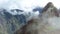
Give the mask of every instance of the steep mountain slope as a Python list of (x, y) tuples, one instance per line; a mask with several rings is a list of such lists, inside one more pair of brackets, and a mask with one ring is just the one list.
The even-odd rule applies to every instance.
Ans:
[[(1, 30), (0, 34), (13, 34), (14, 32), (15, 31), (21, 27), (26, 24), (26, 16), (22, 14), (18, 15), (13, 15), (10, 13), (6, 11), (8, 10), (2, 9), (4, 10), (0, 11), (0, 32)], [(2, 13), (3, 11), (3, 15)]]
[(57, 13), (57, 8), (50, 2), (43, 8), (42, 12), (43, 16), (45, 15), (47, 17), (59, 16), (58, 11)]

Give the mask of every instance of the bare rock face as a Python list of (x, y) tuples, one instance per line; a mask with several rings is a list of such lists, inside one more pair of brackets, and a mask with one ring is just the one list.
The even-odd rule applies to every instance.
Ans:
[(57, 16), (58, 18), (59, 15), (56, 7), (50, 2), (44, 7), (44, 8), (42, 12), (43, 17), (45, 14), (46, 17), (50, 17)]
[(50, 2), (44, 7), (43, 11), (46, 11), (48, 8), (53, 7), (54, 7), (52, 3)]
[[(52, 25), (51, 24), (54, 22), (55, 22), (54, 20), (57, 20), (55, 19), (53, 20), (52, 23), (51, 23), (51, 19), (50, 18), (53, 18), (56, 17), (56, 18), (59, 18), (59, 14), (58, 15), (57, 8), (54, 7), (54, 5), (50, 2), (44, 8), (42, 12), (42, 16), (37, 19), (32, 19), (30, 21), (28, 21), (28, 24), (25, 25), (25, 26), (23, 26), (21, 29), (17, 30), (14, 34), (56, 34), (58, 31), (56, 32), (56, 30), (54, 31), (54, 28), (53, 27), (51, 27)], [(50, 21), (49, 20), (50, 20)], [(56, 32), (56, 33), (55, 32)]]

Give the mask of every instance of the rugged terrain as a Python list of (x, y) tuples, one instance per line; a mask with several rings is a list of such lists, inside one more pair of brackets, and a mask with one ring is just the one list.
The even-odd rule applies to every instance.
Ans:
[[(0, 9), (0, 34), (57, 34), (58, 33), (59, 34), (60, 33), (60, 16), (59, 16), (59, 12), (58, 9), (53, 4), (53, 3), (50, 2), (43, 9), (39, 7), (32, 10), (32, 13), (30, 12), (29, 13), (25, 13), (23, 10), (19, 10), (19, 9), (12, 9), (12, 10), (10, 10), (11, 12), (9, 12), (8, 10), (5, 9)], [(37, 11), (39, 11), (39, 15)], [(15, 13), (14, 12), (15, 12)], [(36, 12), (37, 12), (37, 13)], [(37, 15), (36, 14), (37, 14)]]

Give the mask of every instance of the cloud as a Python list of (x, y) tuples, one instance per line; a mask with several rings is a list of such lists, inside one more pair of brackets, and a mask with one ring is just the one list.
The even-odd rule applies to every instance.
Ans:
[[(21, 1), (19, 0), (15, 1), (22, 6), (26, 8), (31, 8), (37, 6), (44, 7), (48, 2), (52, 2), (57, 8), (60, 8), (60, 0), (23, 0)], [(20, 4), (20, 3), (21, 3), (22, 4)]]
[[(11, 7), (14, 6), (17, 8), (17, 5), (20, 9), (27, 10), (31, 10), (37, 6), (44, 7), (45, 7), (45, 6), (48, 2), (52, 2), (54, 5), (55, 6), (58, 8), (60, 8), (60, 0), (0, 0), (0, 6), (3, 6), (1, 5), (6, 6), (10, 7), (11, 5)], [(4, 7), (6, 8), (8, 7)]]

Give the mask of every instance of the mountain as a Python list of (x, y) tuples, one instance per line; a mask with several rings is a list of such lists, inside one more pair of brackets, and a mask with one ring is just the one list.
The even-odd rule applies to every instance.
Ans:
[[(22, 28), (15, 31), (15, 33), (14, 34), (48, 34), (49, 33), (49, 34), (52, 33), (55, 34), (55, 30), (53, 29), (53, 26), (55, 26), (55, 24), (57, 24), (58, 21), (60, 23), (58, 19), (59, 19), (59, 14), (57, 8), (54, 6), (52, 2), (49, 2), (42, 10), (42, 12), (41, 12), (41, 16), (38, 16), (38, 19), (34, 19), (34, 17), (31, 20), (28, 21), (28, 23), (25, 26), (21, 27)], [(34, 9), (33, 11), (37, 11), (40, 10), (40, 9), (37, 8), (37, 9)], [(52, 30), (54, 30), (54, 32)], [(53, 23), (53, 26), (52, 26)], [(37, 9), (39, 9), (37, 10)], [(55, 20), (57, 20), (55, 21)], [(58, 26), (57, 26), (58, 27)]]
[(23, 12), (23, 10), (15, 9), (10, 10), (13, 12), (15, 11), (19, 12)]
[(50, 8), (54, 7), (53, 3), (51, 2), (50, 2), (44, 7), (43, 11), (45, 11), (49, 8), (52, 7)]
[(41, 13), (43, 8), (39, 7), (37, 7), (33, 9), (33, 12), (39, 11), (39, 13)]
[(44, 15), (46, 16), (44, 17), (50, 17), (57, 16), (58, 17), (59, 16), (57, 8), (54, 6), (52, 2), (50, 2), (43, 8), (42, 13)]
[[(38, 22), (37, 21), (39, 21), (39, 24), (40, 24), (40, 22), (42, 22), (43, 23), (44, 21), (42, 21), (52, 17), (59, 17), (59, 13), (57, 12), (57, 8), (53, 5), (53, 3), (49, 2), (44, 8), (41, 8), (41, 7), (37, 7), (32, 10), (33, 11), (33, 13), (31, 13), (30, 12), (28, 14), (26, 13), (26, 14), (23, 14), (24, 12), (23, 10), (20, 10), (20, 9), (12, 9), (10, 10), (11, 11), (11, 13), (5, 9), (0, 9), (0, 34), (14, 34), (14, 33), (16, 34), (16, 33), (19, 33), (20, 34), (21, 32), (24, 34), (26, 30), (26, 27), (27, 27), (27, 30), (29, 30), (31, 28), (33, 30), (31, 26), (34, 26), (38, 24)], [(29, 19), (28, 19), (31, 15), (33, 16), (33, 15), (36, 15), (38, 12), (35, 14), (36, 11), (39, 11), (39, 13), (41, 13), (41, 16), (39, 16), (39, 18), (36, 20), (33, 19), (33, 18), (35, 18), (36, 16), (33, 17), (33, 18), (31, 18), (31, 21), (28, 21)], [(35, 30), (35, 34), (38, 34), (36, 33), (37, 32), (37, 30)], [(30, 32), (31, 30), (27, 33), (30, 34)], [(31, 25), (29, 28), (29, 23)], [(41, 21), (39, 19), (41, 19)], [(37, 26), (35, 27), (36, 28)], [(33, 13), (35, 13), (33, 14)], [(13, 15), (13, 14), (15, 14)], [(21, 29), (23, 29), (21, 30)], [(32, 19), (33, 19), (33, 20)], [(34, 23), (33, 22), (34, 22)], [(32, 24), (33, 23), (33, 24)], [(24, 28), (25, 28), (25, 29)]]
[[(0, 30), (0, 34), (13, 34), (14, 32), (15, 31), (20, 28), (26, 24), (26, 16), (23, 14), (16, 15), (18, 14), (14, 15), (13, 15), (10, 13), (5, 9), (1, 9), (0, 12), (0, 26), (1, 24), (0, 28), (1, 26)], [(2, 13), (3, 11), (3, 15)], [(20, 10), (19, 9), (19, 11), (20, 11)], [(4, 32), (3, 33), (3, 31), (4, 31)]]

